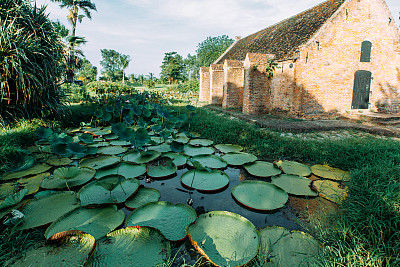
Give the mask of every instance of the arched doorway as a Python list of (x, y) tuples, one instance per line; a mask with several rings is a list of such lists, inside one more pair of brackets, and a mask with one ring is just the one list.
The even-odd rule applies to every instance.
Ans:
[(370, 88), (371, 84), (372, 74), (370, 71), (362, 70), (358, 70), (360, 71), (356, 71), (354, 81), (353, 95), (352, 104), (352, 109), (368, 109), (369, 104)]

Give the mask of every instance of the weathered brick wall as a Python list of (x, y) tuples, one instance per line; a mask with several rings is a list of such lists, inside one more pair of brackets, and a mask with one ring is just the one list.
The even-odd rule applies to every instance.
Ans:
[(204, 102), (209, 102), (210, 96), (210, 68), (208, 67), (201, 67), (200, 70), (200, 76), (199, 101)]
[(210, 93), (209, 104), (222, 104), (223, 100), (223, 93), (224, 75), (224, 71), (223, 64), (211, 64), (210, 69)]
[[(366, 70), (371, 72), (373, 79), (371, 84), (370, 105), (370, 111), (381, 111), (383, 106), (389, 106), (394, 103), (399, 103), (400, 95), (400, 74), (398, 70), (400, 66), (400, 35), (393, 18), (383, 0), (349, 0), (338, 10), (338, 15), (333, 17), (321, 28), (317, 34), (304, 45), (300, 47), (300, 58), (296, 61), (294, 74), (296, 83), (296, 90), (301, 90), (301, 110), (305, 113), (313, 113), (335, 111), (343, 113), (352, 109), (352, 103), (355, 71)], [(360, 62), (361, 45), (366, 39), (372, 43), (371, 62)]]
[(224, 74), (223, 95), (223, 99), (222, 108), (241, 108), (243, 105), (243, 96), (244, 74), (244, 70), (242, 61), (232, 60), (225, 60), (224, 67)]

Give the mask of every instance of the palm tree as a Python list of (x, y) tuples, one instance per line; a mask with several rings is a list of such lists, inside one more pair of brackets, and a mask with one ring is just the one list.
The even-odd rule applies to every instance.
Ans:
[(69, 36), (67, 39), (68, 44), (68, 49), (66, 55), (66, 82), (69, 83), (73, 83), (75, 74), (75, 70), (80, 68), (81, 67), (83, 62), (81, 58), (84, 57), (82, 50), (79, 49), (79, 46), (86, 43), (87, 42), (84, 37), (73, 36)]
[[(87, 18), (91, 19), (91, 12), (89, 11), (93, 10), (97, 11), (95, 4), (93, 3), (89, 0), (51, 0), (52, 2), (56, 2), (60, 3), (60, 7), (63, 8), (65, 7), (68, 8), (70, 13), (67, 17), (73, 27), (72, 36), (75, 37), (76, 33), (76, 27), (78, 20), (81, 24), (83, 18), (86, 16)], [(82, 9), (85, 14), (86, 15), (79, 15), (79, 9)]]
[(119, 65), (122, 69), (122, 81), (123, 85), (125, 81), (124, 77), (125, 79), (125, 70), (129, 65), (129, 64), (131, 61), (131, 59), (129, 55), (127, 55), (121, 54), (119, 58), (119, 62), (118, 63)]

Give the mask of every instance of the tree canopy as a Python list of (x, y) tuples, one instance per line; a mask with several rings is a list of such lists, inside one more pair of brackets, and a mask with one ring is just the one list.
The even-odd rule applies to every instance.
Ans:
[(161, 66), (161, 78), (165, 79), (169, 81), (169, 83), (177, 81), (183, 81), (185, 78), (184, 73), (185, 67), (182, 56), (180, 55), (176, 52), (168, 52), (167, 54), (166, 52)]
[(116, 51), (112, 49), (101, 49), (101, 52), (102, 60), (99, 62), (103, 69), (102, 74), (106, 80), (116, 81), (120, 81), (120, 80), (124, 81), (124, 77), (125, 75), (124, 71), (128, 66), (131, 60), (129, 55), (125, 55)]
[(214, 37), (207, 37), (207, 39), (202, 42), (198, 44), (196, 52), (197, 54), (197, 59), (198, 67), (208, 67), (223, 54), (226, 50), (234, 41), (234, 40), (230, 38), (226, 35)]

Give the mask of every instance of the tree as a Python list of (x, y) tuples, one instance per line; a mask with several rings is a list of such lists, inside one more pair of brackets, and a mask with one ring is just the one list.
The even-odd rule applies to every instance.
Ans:
[(197, 59), (196, 55), (187, 54), (187, 58), (184, 59), (183, 62), (185, 66), (185, 74), (188, 79), (195, 78), (197, 79), (199, 75), (199, 68), (197, 65)]
[(80, 80), (82, 80), (85, 85), (90, 82), (96, 81), (97, 73), (98, 73), (97, 68), (91, 64), (89, 60), (85, 59), (83, 59), (82, 66), (79, 70), (78, 74), (77, 75)]
[(165, 53), (161, 68), (161, 75), (165, 77), (168, 81), (169, 83), (177, 81), (183, 81), (185, 77), (184, 74), (185, 67), (183, 62), (183, 58), (176, 52), (167, 52), (169, 53)]
[(231, 39), (226, 35), (214, 37), (207, 37), (207, 39), (202, 42), (198, 44), (196, 52), (197, 56), (198, 67), (208, 67), (219, 58), (234, 41), (235, 40)]
[(108, 81), (109, 80), (114, 81), (118, 81), (122, 80), (124, 82), (125, 78), (125, 74), (124, 70), (126, 69), (129, 64), (130, 60), (131, 62), (130, 56), (122, 54), (114, 50), (110, 49), (101, 49), (101, 52), (102, 60), (100, 63), (103, 68), (103, 72), (102, 73)]
[(69, 83), (73, 83), (76, 69), (78, 69), (82, 67), (84, 54), (81, 49), (79, 49), (80, 45), (87, 43), (84, 37), (72, 36), (68, 36), (67, 39), (68, 45), (68, 49), (66, 55), (66, 65), (65, 63), (66, 69), (65, 71), (66, 75), (66, 82)]
[[(72, 37), (76, 36), (76, 26), (79, 20), (80, 24), (85, 16), (90, 19), (91, 19), (91, 10), (97, 11), (95, 4), (93, 3), (89, 0), (52, 0), (50, 1), (60, 3), (60, 7), (63, 8), (65, 7), (69, 9), (69, 14), (67, 17), (69, 21), (72, 25)], [(79, 15), (79, 11), (81, 9), (86, 14), (84, 15)]]
[(129, 64), (131, 61), (131, 59), (129, 55), (120, 54), (119, 59), (119, 65), (121, 69), (122, 67), (122, 82), (124, 85), (125, 81), (125, 70), (129, 65)]

